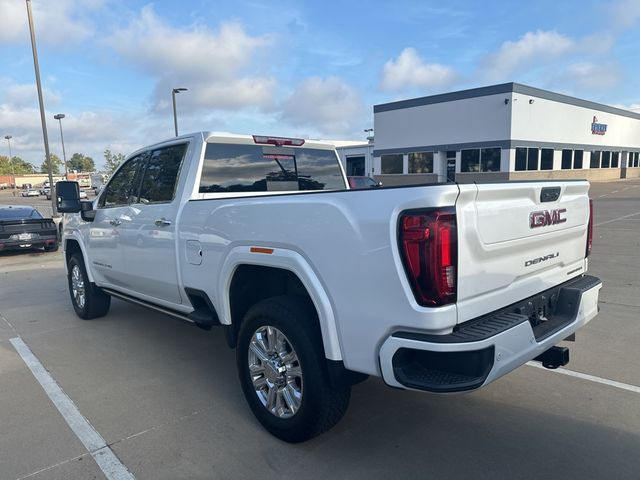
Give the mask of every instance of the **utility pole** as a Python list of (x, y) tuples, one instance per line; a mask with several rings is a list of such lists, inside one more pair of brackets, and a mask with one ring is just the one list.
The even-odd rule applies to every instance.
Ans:
[[(53, 181), (52, 166), (50, 154), (43, 97), (40, 76), (36, 42), (31, 5), (31, 0), (26, 0), (26, 4), (32, 49), (33, 56), (37, 90), (38, 94), (40, 112), (46, 160), (48, 168), (48, 173), (50, 188), (53, 193)], [(57, 216), (56, 200), (56, 196), (52, 194), (51, 196), (53, 216)]]

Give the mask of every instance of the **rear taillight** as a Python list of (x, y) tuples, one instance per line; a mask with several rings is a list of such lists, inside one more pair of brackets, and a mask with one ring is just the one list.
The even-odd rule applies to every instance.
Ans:
[(455, 208), (450, 207), (430, 210), (409, 211), (401, 214), (399, 221), (399, 245), (404, 266), (417, 302), (422, 306), (434, 307), (456, 302), (457, 284), (457, 234)]
[(592, 249), (593, 229), (593, 200), (589, 198), (589, 216), (587, 232), (587, 236), (586, 253), (585, 257), (588, 257), (590, 254)]

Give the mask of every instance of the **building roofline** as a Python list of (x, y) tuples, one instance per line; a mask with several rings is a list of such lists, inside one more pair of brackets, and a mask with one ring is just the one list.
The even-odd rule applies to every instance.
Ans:
[(481, 97), (500, 94), (517, 93), (528, 95), (557, 102), (627, 117), (640, 120), (640, 114), (623, 109), (550, 91), (513, 82), (506, 83), (422, 97), (381, 104), (374, 106), (374, 113), (379, 113), (447, 102)]

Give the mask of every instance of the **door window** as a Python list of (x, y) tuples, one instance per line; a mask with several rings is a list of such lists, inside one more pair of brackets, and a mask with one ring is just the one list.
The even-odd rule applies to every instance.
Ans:
[(170, 202), (174, 199), (176, 186), (181, 164), (187, 148), (187, 144), (182, 144), (161, 148), (153, 151), (147, 163), (141, 185), (139, 203), (163, 203)]
[(105, 192), (101, 197), (99, 201), (99, 207), (112, 207), (128, 205), (137, 201), (139, 186), (139, 172), (144, 159), (144, 155), (139, 155), (128, 160), (116, 173), (111, 179), (105, 188)]

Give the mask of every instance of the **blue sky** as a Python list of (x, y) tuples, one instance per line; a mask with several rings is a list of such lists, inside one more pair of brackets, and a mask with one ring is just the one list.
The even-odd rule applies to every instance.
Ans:
[[(363, 129), (373, 127), (372, 105), (400, 99), (512, 81), (626, 108), (640, 108), (640, 0), (587, 1), (565, 0), (538, 0), (534, 2), (397, 0), (393, 1), (214, 1), (194, 0), (145, 2), (116, 0), (32, 0), (52, 153), (61, 156), (58, 126), (51, 116), (62, 111), (66, 151), (91, 155), (100, 165), (104, 148), (125, 154), (136, 148), (172, 136), (171, 87), (190, 88), (177, 96), (181, 132), (204, 130), (298, 136), (331, 139), (364, 139)], [(39, 165), (44, 158), (24, 0), (0, 0), (0, 134), (12, 134), (15, 154)], [(4, 140), (0, 154), (7, 154)]]

